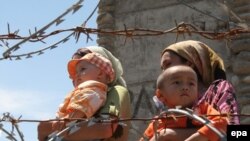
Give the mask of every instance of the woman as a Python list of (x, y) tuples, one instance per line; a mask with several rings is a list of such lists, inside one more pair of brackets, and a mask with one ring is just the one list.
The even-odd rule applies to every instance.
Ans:
[[(224, 65), (222, 59), (209, 47), (205, 44), (199, 41), (187, 40), (189, 41), (184, 41), (173, 44), (165, 48), (162, 53), (161, 58), (161, 69), (164, 70), (169, 67), (176, 65), (184, 64), (191, 66), (195, 70), (198, 75), (199, 79), (199, 103), (205, 101), (212, 105), (216, 109), (221, 113), (238, 114), (238, 105), (236, 101), (235, 91), (231, 84), (227, 80), (226, 82), (226, 77)], [(177, 140), (182, 140), (190, 141), (196, 138), (193, 133), (198, 129), (168, 129), (160, 134), (159, 140), (165, 140), (167, 136), (173, 137)], [(239, 118), (236, 116), (231, 116), (230, 119), (229, 124), (239, 124)]]
[[(84, 48), (78, 49), (73, 55), (72, 59), (78, 59), (82, 57), (88, 53), (95, 52), (100, 54), (104, 57), (110, 60), (113, 68), (115, 72), (115, 79), (109, 86), (106, 103), (98, 112), (95, 117), (103, 116), (113, 118), (130, 118), (130, 100), (128, 91), (126, 87), (126, 84), (122, 77), (123, 71), (120, 61), (109, 52), (109, 51), (102, 47), (91, 46)], [(97, 123), (91, 126), (85, 124), (81, 126), (80, 130), (70, 135), (66, 135), (64, 139), (67, 140), (90, 140), (103, 139), (109, 141), (115, 140), (118, 141), (127, 141), (128, 139), (129, 122), (126, 122), (127, 126), (122, 126), (115, 123)], [(46, 140), (47, 136), (54, 131), (51, 124), (55, 125), (55, 123), (51, 122), (41, 122), (38, 127), (38, 137), (40, 141)], [(57, 122), (56, 125), (58, 126), (64, 126), (66, 122)]]

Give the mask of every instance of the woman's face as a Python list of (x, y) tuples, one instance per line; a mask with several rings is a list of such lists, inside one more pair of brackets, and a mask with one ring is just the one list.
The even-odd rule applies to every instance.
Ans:
[(175, 54), (175, 53), (168, 51), (167, 51), (162, 55), (161, 60), (161, 69), (164, 70), (172, 66), (180, 65), (184, 65), (187, 64), (183, 62), (180, 57)]

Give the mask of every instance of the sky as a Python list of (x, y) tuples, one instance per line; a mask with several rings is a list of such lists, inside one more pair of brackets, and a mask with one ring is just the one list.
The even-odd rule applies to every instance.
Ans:
[[(20, 115), (22, 119), (36, 119), (41, 120), (54, 118), (59, 104), (62, 102), (67, 93), (73, 89), (72, 83), (68, 76), (67, 69), (67, 63), (73, 54), (78, 48), (86, 46), (96, 45), (97, 36), (91, 35), (93, 41), (86, 42), (86, 36), (81, 36), (77, 44), (72, 36), (69, 41), (64, 44), (60, 44), (56, 49), (45, 51), (41, 56), (34, 55), (32, 58), (19, 60), (4, 60), (0, 61), (0, 118), (4, 112), (8, 112), (17, 119)], [(19, 35), (25, 36), (29, 35), (29, 28), (33, 33), (35, 26), (38, 30), (50, 22), (68, 9), (68, 8), (79, 0), (1, 0), (0, 9), (0, 35), (8, 33), (7, 23), (9, 23), (10, 31), (13, 32), (19, 29)], [(65, 21), (58, 26), (53, 26), (48, 29), (47, 33), (59, 29), (65, 29), (80, 26), (83, 22), (93, 10), (97, 4), (99, 0), (85, 0), (81, 9), (74, 14), (69, 13), (68, 15), (64, 17)], [(46, 44), (40, 43), (25, 43), (21, 45), (21, 49), (12, 54), (24, 53), (37, 50), (45, 47), (58, 41), (70, 33), (68, 33), (54, 36), (46, 40)], [(37, 141), (37, 123), (20, 123), (19, 125), (22, 132), (23, 132), (25, 141)], [(97, 11), (87, 24), (87, 27), (95, 28), (97, 27), (96, 23)], [(0, 131), (0, 141), (7, 141), (6, 134)], [(8, 123), (3, 123), (5, 129), (9, 130), (11, 129)], [(13, 40), (9, 41), (10, 47), (19, 41), (13, 41)], [(0, 55), (7, 49), (0, 46)]]

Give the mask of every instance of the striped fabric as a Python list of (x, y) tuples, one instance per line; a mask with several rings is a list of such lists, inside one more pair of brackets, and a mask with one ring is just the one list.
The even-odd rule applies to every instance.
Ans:
[[(198, 103), (198, 104), (204, 102), (204, 101), (208, 103), (221, 113), (234, 114), (239, 114), (238, 104), (236, 100), (235, 90), (234, 90), (233, 86), (229, 82), (225, 80), (220, 79), (215, 81), (214, 81), (207, 90), (203, 96)], [(238, 116), (231, 116), (229, 120), (229, 124), (240, 124), (240, 121)]]
[(109, 83), (113, 81), (115, 76), (114, 75), (114, 71), (112, 67), (112, 65), (110, 61), (104, 57), (103, 58), (100, 54), (96, 53), (90, 53), (88, 54), (84, 57), (84, 61), (85, 60), (95, 65), (99, 68), (109, 76), (109, 80), (108, 84)]

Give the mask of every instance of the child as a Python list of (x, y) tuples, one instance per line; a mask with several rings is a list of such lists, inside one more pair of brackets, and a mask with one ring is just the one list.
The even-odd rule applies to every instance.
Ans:
[[(187, 66), (174, 66), (167, 69), (158, 77), (157, 81), (157, 85), (156, 96), (163, 104), (169, 108), (174, 108), (177, 106), (184, 108), (192, 108), (197, 115), (217, 115), (220, 113), (214, 109), (206, 103), (198, 104), (200, 105), (195, 105), (198, 98), (198, 83), (197, 85), (198, 80), (197, 75), (193, 69)], [(157, 132), (161, 132), (163, 130), (167, 128), (177, 128), (198, 127), (202, 127), (198, 131), (189, 137), (190, 140), (197, 140), (201, 141), (205, 140), (216, 141), (220, 139), (214, 132), (204, 125), (203, 127), (198, 121), (191, 120), (185, 116), (182, 116), (176, 120), (172, 119), (164, 119), (158, 121)], [(226, 132), (226, 128), (227, 124), (226, 118), (218, 116), (209, 116), (208, 119), (212, 122), (215, 127), (221, 131)], [(153, 135), (154, 137), (154, 126), (152, 121), (144, 133), (145, 136), (154, 141)], [(164, 140), (174, 140), (178, 138), (177, 136), (164, 136), (164, 137), (160, 135), (159, 139)]]
[(106, 100), (106, 95), (108, 86), (106, 85), (114, 80), (115, 75), (110, 61), (104, 57), (97, 53), (89, 53), (79, 59), (72, 59), (68, 64), (68, 70), (70, 78), (73, 80), (73, 84), (75, 88), (65, 99), (63, 103), (59, 106), (59, 110), (57, 113), (57, 118), (89, 118), (93, 116), (101, 106), (103, 106)]

